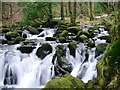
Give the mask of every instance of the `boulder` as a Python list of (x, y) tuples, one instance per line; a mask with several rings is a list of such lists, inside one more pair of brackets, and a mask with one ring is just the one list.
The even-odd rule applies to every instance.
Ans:
[(17, 48), (17, 50), (19, 50), (23, 53), (30, 54), (28, 53), (32, 53), (32, 51), (36, 48), (34, 46), (28, 45), (23, 45)]
[(50, 44), (46, 43), (44, 44), (42, 44), (42, 46), (38, 48), (36, 54), (39, 58), (44, 59), (48, 54), (52, 53), (52, 46)]
[(95, 52), (95, 56), (98, 56), (104, 53), (106, 49), (107, 44), (105, 43), (101, 43), (97, 45), (96, 48)]
[[(68, 74), (72, 71), (72, 67), (70, 63), (68, 63), (68, 61), (66, 59), (66, 49), (63, 45), (59, 45), (58, 44), (57, 49), (52, 61), (55, 66), (55, 76), (59, 76), (63, 75)], [(57, 60), (55, 63), (56, 58)]]
[(48, 41), (56, 41), (56, 38), (54, 37), (46, 37), (45, 40)]
[(21, 35), (17, 32), (15, 31), (13, 32), (7, 33), (5, 36), (6, 39), (8, 40), (12, 40), (12, 38), (15, 38)]
[(87, 46), (92, 48), (95, 47), (95, 41), (94, 40), (90, 40), (87, 42)]
[(46, 88), (48, 88), (52, 90), (53, 89), (68, 89), (73, 90), (77, 88), (78, 89), (85, 89), (85, 85), (83, 81), (74, 77), (70, 75), (66, 75), (68, 74), (65, 75), (61, 77), (57, 77), (54, 79), (50, 81), (46, 84), (44, 89), (42, 90), (46, 90)]
[(82, 36), (81, 34), (78, 38), (78, 41), (83, 42), (88, 38), (87, 36), (82, 34)]
[(27, 30), (32, 34), (34, 35), (35, 34), (39, 34), (39, 31), (35, 28), (31, 26), (28, 26)]
[(13, 44), (19, 44), (20, 42), (25, 40), (23, 37), (19, 36), (12, 40), (13, 42)]
[(77, 45), (76, 42), (70, 42), (68, 46), (68, 47), (70, 51), (70, 55), (73, 55), (71, 56), (75, 57)]
[(76, 34), (80, 31), (81, 31), (80, 27), (78, 26), (73, 26), (68, 28), (68, 32), (70, 32)]

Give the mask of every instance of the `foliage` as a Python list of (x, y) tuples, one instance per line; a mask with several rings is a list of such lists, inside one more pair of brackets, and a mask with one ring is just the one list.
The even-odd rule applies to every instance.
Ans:
[(50, 89), (54, 88), (58, 89), (57, 88), (59, 89), (60, 88), (64, 89), (62, 88), (67, 88), (69, 90), (70, 88), (70, 90), (75, 88), (84, 89), (85, 87), (85, 83), (84, 85), (83, 81), (73, 77), (70, 75), (67, 75), (67, 74), (62, 77), (57, 77), (54, 79), (48, 82), (43, 90), (45, 90), (45, 88), (52, 88)]
[[(21, 7), (21, 8), (24, 14), (24, 19), (23, 17), (24, 23), (28, 24), (40, 19), (40, 21), (45, 19), (49, 19), (46, 17), (50, 17), (48, 16), (49, 14), (49, 4), (51, 3), (43, 2), (28, 2), (24, 3), (26, 2), (23, 3), (21, 2), (17, 4)], [(53, 6), (53, 3), (52, 4)]]

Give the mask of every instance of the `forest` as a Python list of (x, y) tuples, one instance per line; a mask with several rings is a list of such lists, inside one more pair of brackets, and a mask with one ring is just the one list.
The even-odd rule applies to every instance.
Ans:
[(65, 0), (58, 2), (16, 2), (0, 2), (0, 13), (1, 11), (0, 18), (0, 89), (6, 89), (10, 90), (16, 88), (39, 88), (43, 90), (56, 89), (61, 89), (59, 90), (66, 89), (70, 90), (77, 89), (83, 89), (88, 90), (86, 89), (116, 90), (120, 90), (120, 0), (112, 0), (104, 2), (98, 2), (89, 0), (85, 2), (79, 2), (76, 0), (70, 1), (72, 0), (64, 1)]

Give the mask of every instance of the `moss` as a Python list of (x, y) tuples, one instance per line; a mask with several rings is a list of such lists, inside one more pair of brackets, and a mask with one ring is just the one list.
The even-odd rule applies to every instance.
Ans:
[(95, 47), (95, 41), (91, 40), (92, 41), (88, 41), (87, 46), (92, 48)]
[(66, 52), (63, 45), (58, 45), (57, 48), (56, 52), (58, 64), (61, 66), (62, 66), (64, 62), (62, 61), (62, 57), (65, 56)]
[(29, 30), (31, 34), (39, 34), (38, 30), (35, 28), (31, 26), (28, 26), (27, 30), (28, 28), (28, 32)]
[(60, 44), (61, 43), (65, 43), (66, 41), (65, 37), (59, 37)]
[(89, 80), (87, 84), (87, 88), (94, 88), (94, 87), (93, 84), (94, 86), (94, 81), (93, 80)]
[(84, 39), (85, 41), (88, 37), (85, 35), (81, 35), (78, 37), (78, 41), (83, 42), (84, 42)]
[(77, 88), (81, 89), (85, 88), (85, 83), (84, 85), (83, 81), (80, 80), (71, 76), (72, 75), (65, 75), (62, 77), (58, 77), (48, 82), (45, 86), (45, 88), (57, 88), (55, 89), (60, 88), (65, 88), (72, 89)]
[(76, 34), (80, 31), (81, 31), (80, 27), (78, 26), (73, 26), (68, 28), (68, 32), (70, 32)]
[(64, 30), (60, 35), (60, 37), (66, 37), (68, 35), (68, 31), (66, 30)]
[(89, 28), (89, 30), (97, 30), (98, 28), (98, 26), (96, 25), (94, 26)]
[(14, 44), (17, 44), (21, 42), (19, 41), (23, 41), (26, 40), (22, 37), (19, 36), (14, 39)]
[(82, 31), (82, 34), (87, 35), (85, 36), (90, 37), (90, 33), (87, 31)]
[(96, 51), (96, 56), (100, 56), (98, 55), (103, 54), (106, 49), (107, 44), (105, 43), (101, 43), (96, 46), (96, 50), (95, 53)]
[(38, 48), (36, 54), (39, 58), (44, 59), (48, 54), (52, 53), (52, 46), (48, 43), (44, 43), (46, 44), (42, 44), (42, 46)]
[(19, 33), (14, 31), (14, 32), (7, 33), (5, 36), (5, 38), (8, 40), (12, 40), (10, 39), (15, 38), (21, 35)]
[(76, 51), (75, 53), (77, 46), (76, 42), (73, 42), (73, 41), (69, 43), (68, 47), (70, 51), (70, 56), (71, 54), (74, 58), (75, 56)]
[[(120, 81), (118, 80), (112, 80), (108, 86), (109, 89), (113, 89), (119, 90), (120, 89), (120, 85), (119, 87), (120, 83)], [(119, 88), (119, 89), (118, 89), (118, 88)]]
[(8, 28), (2, 28), (1, 31), (2, 29), (2, 33), (6, 33), (10, 31), (10, 29)]
[(119, 67), (120, 63), (120, 39), (117, 40), (111, 44), (107, 46), (107, 49), (105, 54), (102, 60), (98, 62), (97, 67), (97, 78), (99, 85), (103, 87), (114, 88), (116, 89), (117, 87), (117, 89), (120, 88), (120, 87), (118, 87), (120, 83), (120, 82), (118, 82), (120, 78), (120, 65)]

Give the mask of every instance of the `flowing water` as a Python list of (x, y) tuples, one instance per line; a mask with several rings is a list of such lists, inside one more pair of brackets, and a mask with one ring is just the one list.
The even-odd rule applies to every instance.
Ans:
[[(52, 62), (53, 57), (56, 51), (56, 46), (62, 43), (56, 43), (55, 41), (51, 42), (49, 41), (45, 41), (45, 38), (48, 37), (53, 37), (54, 32), (55, 34), (56, 29), (54, 29), (44, 28), (44, 32), (43, 30), (39, 35), (32, 35), (27, 32), (26, 29), (23, 33), (27, 34), (27, 39), (34, 40), (36, 40), (37, 45), (36, 46), (32, 53), (28, 54), (24, 54), (17, 50), (17, 47), (21, 46), (21, 44), (11, 45), (0, 45), (0, 87), (5, 87), (24, 88), (35, 88), (44, 87), (45, 84), (55, 76), (54, 66)], [(79, 43), (78, 45), (77, 43), (76, 55), (75, 57), (71, 56), (68, 48), (66, 48), (66, 60), (71, 64), (73, 69), (71, 73), (70, 74), (75, 77), (82, 79), (86, 84), (88, 81), (93, 79), (96, 78), (97, 74), (96, 69), (96, 65), (98, 61), (102, 56), (102, 55), (99, 56), (95, 58), (95, 47), (93, 48), (88, 48), (85, 43)], [(45, 43), (47, 42), (48, 44), (49, 42), (52, 47), (52, 53), (49, 54), (42, 60), (36, 56), (36, 53), (37, 49), (42, 45), (39, 43)], [(105, 29), (101, 27), (100, 29), (100, 33), (95, 35), (95, 43), (96, 45), (100, 43), (107, 43), (105, 42), (107, 41), (98, 39), (98, 37), (103, 36), (107, 36), (108, 34), (108, 32), (103, 30)], [(86, 53), (88, 53), (88, 58), (86, 61)], [(42, 36), (44, 37), (39, 37)]]

